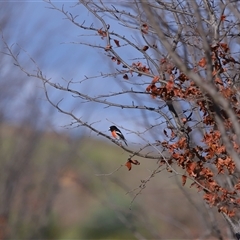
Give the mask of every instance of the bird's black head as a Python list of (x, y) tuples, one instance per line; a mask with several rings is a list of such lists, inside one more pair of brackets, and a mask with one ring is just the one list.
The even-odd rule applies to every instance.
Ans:
[(115, 126), (110, 126), (109, 131), (116, 131), (117, 129), (117, 127)]

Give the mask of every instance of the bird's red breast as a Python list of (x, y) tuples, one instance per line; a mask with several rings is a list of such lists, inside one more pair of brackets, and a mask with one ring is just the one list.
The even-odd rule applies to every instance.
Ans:
[(114, 130), (112, 131), (111, 132), (113, 137), (115, 138), (119, 138), (119, 137), (115, 130)]

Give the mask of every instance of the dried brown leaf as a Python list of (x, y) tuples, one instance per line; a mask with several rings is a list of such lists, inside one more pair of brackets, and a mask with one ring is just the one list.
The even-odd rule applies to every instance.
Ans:
[(114, 39), (114, 41), (117, 47), (121, 47), (120, 46), (119, 40)]
[(187, 178), (187, 176), (183, 175), (182, 176), (182, 185), (184, 186), (186, 182)]
[(146, 44), (142, 49), (143, 51), (147, 51), (149, 48)]
[(204, 57), (199, 61), (198, 65), (203, 68), (204, 66), (205, 68), (206, 62), (206, 58)]
[(127, 161), (125, 164), (125, 165), (128, 169), (130, 171), (132, 167), (132, 165), (130, 161)]

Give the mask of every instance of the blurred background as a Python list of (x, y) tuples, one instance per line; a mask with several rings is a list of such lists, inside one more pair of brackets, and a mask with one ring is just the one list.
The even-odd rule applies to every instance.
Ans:
[[(28, 54), (36, 61), (38, 66), (52, 79), (57, 81), (74, 80), (78, 81), (93, 74), (93, 68), (95, 73), (107, 72), (112, 67), (99, 51), (78, 44), (81, 34), (78, 28), (65, 20), (62, 14), (49, 8), (48, 3), (25, 1), (21, 2), (0, 2), (0, 26), (2, 37), (0, 44), (1, 51), (0, 58), (0, 191), (0, 239), (7, 239), (167, 239), (193, 239), (198, 237), (213, 239), (213, 235), (207, 231), (209, 224), (223, 226), (221, 220), (215, 218), (213, 213), (208, 210), (195, 190), (189, 188), (190, 182), (185, 188), (181, 188), (181, 179), (163, 170), (151, 178), (151, 173), (158, 168), (157, 161), (137, 158), (141, 165), (134, 166), (130, 173), (124, 165), (128, 157), (127, 153), (83, 128), (71, 128), (71, 119), (61, 114), (46, 101), (41, 82), (26, 75), (14, 65), (13, 59), (6, 55), (5, 42), (10, 45), (25, 69), (33, 69)], [(139, 119), (138, 113), (129, 113), (88, 103), (82, 104), (65, 96), (63, 105), (78, 112), (80, 116), (91, 122), (96, 121), (96, 127), (106, 133), (111, 122), (121, 121), (120, 125), (128, 124), (128, 128), (137, 128), (134, 119)], [(94, 95), (96, 90), (105, 88), (98, 78), (93, 87), (83, 83), (77, 87)], [(83, 7), (79, 15), (88, 22), (95, 21)], [(49, 90), (52, 99), (60, 99), (64, 96)], [(118, 88), (112, 81), (111, 86), (112, 91)], [(146, 182), (146, 188), (141, 191), (141, 185)], [(140, 119), (137, 126), (142, 127)], [(131, 141), (134, 137), (126, 135)], [(72, 5), (66, 2), (67, 7)]]

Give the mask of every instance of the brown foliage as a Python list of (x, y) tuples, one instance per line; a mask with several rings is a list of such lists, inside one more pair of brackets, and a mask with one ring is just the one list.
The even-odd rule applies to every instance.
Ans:
[(140, 165), (140, 162), (138, 160), (128, 159), (128, 160), (125, 164), (125, 166), (128, 168), (129, 172), (132, 168), (132, 164), (136, 165)]
[[(78, 124), (87, 127), (97, 134), (109, 139), (110, 137), (97, 129), (92, 125), (81, 120), (70, 111), (65, 111), (57, 104), (51, 101), (47, 93), (47, 86), (75, 95), (84, 100), (122, 109), (137, 109), (145, 112), (141, 115), (145, 117), (144, 131), (140, 132), (128, 129), (130, 133), (134, 133), (144, 141), (145, 145), (139, 147), (138, 151), (118, 145), (130, 153), (130, 157), (126, 164), (127, 168), (131, 170), (133, 164), (138, 165), (138, 161), (130, 159), (135, 156), (157, 159), (161, 163), (157, 166), (165, 168), (168, 172), (173, 173), (182, 177), (182, 185), (185, 185), (188, 179), (192, 182), (191, 187), (202, 193), (202, 199), (210, 206), (231, 217), (235, 216), (240, 203), (239, 180), (240, 163), (239, 155), (240, 151), (239, 140), (240, 133), (239, 80), (239, 51), (231, 49), (237, 44), (239, 28), (239, 13), (234, 11), (237, 5), (236, 1), (214, 5), (213, 1), (205, 0), (200, 5), (198, 1), (190, 1), (186, 4), (176, 4), (175, 0), (167, 3), (160, 1), (152, 3), (145, 1), (136, 3), (129, 13), (125, 9), (119, 10), (114, 6), (105, 7), (104, 3), (100, 6), (93, 1), (80, 1), (90, 13), (99, 20), (101, 26), (93, 24), (90, 27), (84, 24), (80, 25), (74, 16), (60, 9), (70, 21), (77, 25), (80, 29), (94, 31), (98, 38), (104, 40), (104, 45), (92, 43), (83, 43), (92, 47), (100, 48), (116, 65), (114, 72), (100, 75), (102, 77), (109, 77), (121, 75), (127, 88), (130, 84), (133, 88), (124, 91), (101, 95), (94, 97), (74, 89), (53, 83), (43, 76), (38, 68), (36, 77), (42, 79), (47, 98), (57, 110), (72, 117)], [(133, 38), (121, 33), (118, 29), (110, 29), (109, 20), (115, 19), (126, 29), (134, 30), (138, 36)], [(112, 96), (126, 94), (130, 92), (133, 97), (128, 104), (117, 103), (108, 99)], [(127, 52), (123, 50), (124, 46), (138, 53), (130, 57), (126, 57)], [(145, 133), (151, 135), (151, 141), (144, 137)], [(155, 114), (153, 125), (151, 114)], [(165, 19), (175, 19), (170, 23)], [(146, 154), (141, 152), (151, 148)], [(149, 97), (148, 102), (143, 100)], [(230, 19), (228, 13), (232, 14)], [(104, 17), (109, 14), (108, 19)]]

